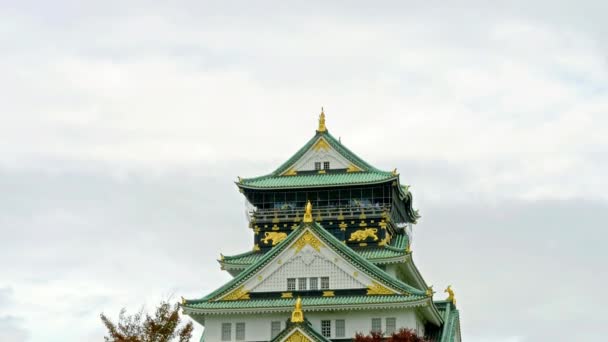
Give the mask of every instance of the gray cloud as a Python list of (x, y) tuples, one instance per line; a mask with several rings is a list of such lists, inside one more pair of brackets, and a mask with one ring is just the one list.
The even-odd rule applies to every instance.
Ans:
[(599, 228), (605, 221), (608, 165), (605, 158), (608, 99), (608, 30), (606, 1), (559, 2), (549, 1), (494, 3), (467, 1), (456, 4), (393, 1), (370, 7), (369, 2), (285, 4), (266, 2), (219, 5), (185, 0), (180, 5), (142, 1), (91, 3), (23, 1), (0, 7), (0, 233), (0, 340), (90, 340), (102, 338), (99, 312), (117, 313), (122, 306), (134, 310), (169, 296), (199, 297), (230, 279), (214, 261), (220, 254), (236, 253), (251, 249), (251, 235), (244, 222), (242, 199), (231, 182), (237, 177), (265, 174), (294, 152), (313, 134), (318, 107), (325, 104), (330, 131), (367, 160), (384, 169), (399, 168), (403, 182), (411, 185), (423, 218), (416, 228), (415, 259), (428, 281), (438, 288), (453, 283), (461, 304), (465, 337), (472, 341), (508, 341), (561, 340), (564, 325), (579, 340), (597, 340), (605, 320), (587, 314), (604, 303), (599, 286), (605, 279), (602, 262), (607, 256), (600, 243), (607, 235)]

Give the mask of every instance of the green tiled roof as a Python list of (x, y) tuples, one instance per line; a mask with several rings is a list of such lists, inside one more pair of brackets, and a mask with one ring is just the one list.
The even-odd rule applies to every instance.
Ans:
[[(273, 172), (267, 175), (259, 177), (242, 179), (238, 184), (238, 187), (267, 189), (270, 188), (287, 188), (325, 186), (334, 186), (356, 184), (373, 184), (388, 181), (392, 179), (396, 179), (399, 177), (391, 172), (382, 171), (370, 165), (347, 148), (339, 141), (332, 136), (327, 130), (323, 132), (318, 132), (295, 154)], [(305, 154), (321, 137), (326, 140), (329, 145), (341, 155), (363, 171), (357, 172), (349, 172), (318, 174), (310, 174), (304, 175), (300, 174), (293, 176), (281, 176), (285, 172)]]
[(294, 323), (288, 322), (287, 327), (282, 331), (274, 338), (269, 342), (274, 342), (281, 341), (285, 338), (289, 336), (293, 331), (299, 328), (302, 331), (309, 337), (313, 339), (313, 342), (332, 342), (320, 334), (320, 333), (313, 329), (311, 323), (305, 319), (305, 321), (301, 323)]
[[(399, 235), (396, 235), (389, 245), (382, 247), (370, 247), (353, 250), (364, 258), (375, 264), (382, 264), (389, 263), (392, 261), (387, 259), (399, 258), (400, 259), (407, 255), (406, 250), (409, 238), (404, 233)], [(259, 260), (265, 253), (249, 251), (241, 254), (230, 256), (226, 256), (220, 261), (222, 265), (232, 268), (245, 268)]]
[(389, 172), (345, 172), (343, 173), (311, 174), (290, 176), (266, 176), (244, 180), (238, 185), (247, 188), (288, 188), (311, 187), (321, 187), (357, 184), (375, 184), (389, 181), (398, 177)]
[(440, 342), (459, 342), (458, 338), (460, 329), (460, 319), (459, 312), (454, 304), (450, 302), (443, 300), (445, 301), (435, 301), (434, 303), (437, 308), (442, 316), (444, 323), (441, 328), (437, 341)]
[(258, 261), (247, 268), (226, 284), (202, 299), (194, 300), (188, 300), (184, 308), (192, 307), (197, 303), (214, 301), (233, 290), (254, 275), (260, 269), (266, 265), (271, 261), (307, 229), (309, 229), (329, 247), (352, 263), (356, 267), (365, 272), (375, 280), (382, 284), (399, 290), (406, 294), (424, 296), (425, 292), (415, 288), (391, 276), (355, 252), (340, 241), (316, 222), (306, 224), (302, 224), (275, 247), (261, 257)]
[[(400, 295), (377, 295), (371, 296), (364, 295), (360, 296), (345, 296), (323, 297), (301, 297), (304, 311), (313, 311), (318, 307), (330, 306), (334, 307), (356, 305), (387, 304), (396, 304), (409, 303), (426, 300), (426, 295), (412, 295), (408, 296)], [(282, 308), (289, 312), (294, 308), (295, 299), (270, 298), (268, 299), (236, 300), (224, 301), (208, 301), (190, 302), (189, 300), (185, 306), (192, 309), (206, 309), (210, 310), (233, 309), (245, 309)]]

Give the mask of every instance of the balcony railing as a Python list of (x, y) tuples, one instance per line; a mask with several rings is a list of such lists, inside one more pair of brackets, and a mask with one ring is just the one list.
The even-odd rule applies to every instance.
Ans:
[[(326, 220), (330, 219), (337, 220), (347, 220), (360, 219), (367, 216), (374, 217), (389, 215), (391, 206), (387, 204), (375, 204), (377, 205), (359, 206), (334, 206), (316, 207), (312, 209), (313, 217), (317, 220)], [(271, 223), (284, 222), (296, 222), (302, 219), (305, 211), (304, 208), (277, 208), (273, 209), (257, 209), (248, 211), (252, 222), (260, 223), (273, 222)]]

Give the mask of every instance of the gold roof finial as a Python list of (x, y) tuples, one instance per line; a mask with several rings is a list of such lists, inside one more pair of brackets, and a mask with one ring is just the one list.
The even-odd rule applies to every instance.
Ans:
[(294, 309), (292, 313), (291, 320), (292, 323), (300, 323), (304, 321), (304, 317), (302, 309), (302, 302), (300, 297), (298, 297), (295, 303)]
[(303, 222), (308, 223), (313, 222), (312, 207), (312, 205), (310, 201), (308, 201), (305, 207), (305, 211), (303, 219)]
[(319, 121), (318, 132), (324, 132), (328, 129), (326, 129), (325, 120), (325, 115), (323, 107), (321, 113), (319, 117)]
[(451, 287), (451, 285), (449, 285), (445, 290), (445, 291), (443, 292), (448, 293), (448, 297), (446, 300), (450, 302), (452, 302), (452, 304), (456, 305), (456, 301), (455, 297), (454, 292)]

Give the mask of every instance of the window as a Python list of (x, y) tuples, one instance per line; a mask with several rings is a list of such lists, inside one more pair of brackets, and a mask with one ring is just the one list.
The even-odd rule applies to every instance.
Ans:
[(271, 324), (271, 338), (273, 338), (277, 336), (281, 331), (281, 322), (279, 321), (272, 321)]
[(307, 278), (298, 278), (298, 290), (301, 291), (305, 291), (307, 288)]
[(385, 329), (386, 329), (385, 333), (388, 335), (393, 333), (396, 329), (396, 318), (392, 317), (388, 317), (390, 318), (386, 318), (386, 322)]
[(331, 337), (331, 321), (329, 320), (322, 320), (321, 323), (321, 332), (324, 337)]
[(345, 337), (345, 320), (341, 319), (339, 319), (335, 321), (335, 332), (336, 336), (334, 337)]
[(320, 169), (321, 171), (321, 162), (315, 162), (315, 170), (319, 171)]
[(330, 163), (329, 161), (325, 161), (323, 164), (323, 169), (328, 170), (330, 169)]
[(231, 323), (222, 323), (221, 328), (221, 340), (224, 341), (231, 341)]
[(318, 278), (309, 278), (309, 289), (312, 290), (318, 290)]
[(321, 277), (321, 289), (323, 290), (328, 289), (330, 288), (329, 283), (329, 277)]
[(236, 328), (235, 337), (237, 341), (241, 341), (245, 340), (245, 323), (243, 322), (241, 323), (236, 323)]
[(287, 281), (287, 291), (295, 291), (296, 287), (296, 279), (294, 278), (288, 278)]
[(376, 332), (382, 332), (381, 323), (381, 318), (372, 318), (372, 326), (371, 331)]

